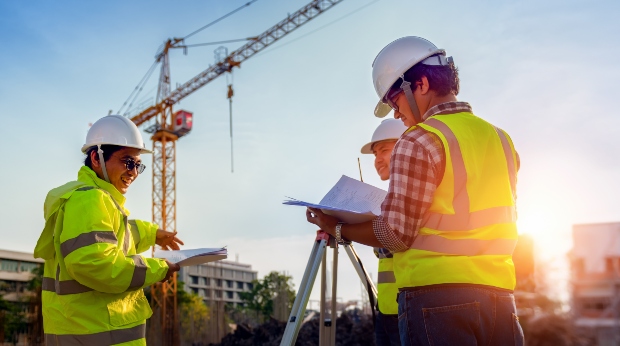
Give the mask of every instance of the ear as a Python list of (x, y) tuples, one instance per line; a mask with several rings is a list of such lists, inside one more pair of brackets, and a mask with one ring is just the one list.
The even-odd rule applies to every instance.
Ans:
[(89, 153), (93, 168), (100, 168), (99, 156), (97, 150), (93, 150)]
[(423, 76), (419, 79), (421, 80), (417, 82), (419, 86), (421, 94), (424, 95), (428, 93), (430, 89), (430, 85), (426, 76)]

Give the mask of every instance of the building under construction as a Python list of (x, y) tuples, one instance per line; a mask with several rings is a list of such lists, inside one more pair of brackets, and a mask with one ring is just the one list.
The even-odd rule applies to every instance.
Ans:
[(575, 326), (583, 333), (590, 336), (597, 341), (597, 345), (620, 345), (620, 222), (613, 223), (583, 224), (573, 225), (573, 239), (574, 245), (570, 255), (571, 263), (571, 309), (573, 314)]

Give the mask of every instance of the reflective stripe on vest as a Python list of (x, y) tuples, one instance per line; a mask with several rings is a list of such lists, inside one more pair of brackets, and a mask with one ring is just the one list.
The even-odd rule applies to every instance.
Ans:
[[(61, 254), (64, 258), (77, 249), (97, 243), (109, 243), (117, 246), (118, 241), (113, 231), (93, 231), (88, 233), (84, 233), (74, 238), (67, 240), (60, 245)], [(75, 280), (65, 280), (61, 281), (59, 278), (60, 272), (60, 265), (57, 265), (56, 278), (43, 277), (42, 282), (42, 290), (53, 292), (59, 295), (78, 294), (93, 291), (93, 289), (82, 284)], [(134, 290), (142, 287), (146, 279), (147, 267), (146, 263), (140, 254), (130, 256), (134, 261), (135, 267), (130, 284), (127, 291)], [(126, 256), (129, 249), (129, 236), (130, 232), (128, 218), (120, 206), (107, 191), (101, 189), (111, 198), (118, 210), (123, 216), (125, 228), (123, 243), (123, 252)], [(96, 188), (92, 186), (86, 186), (76, 189), (76, 191), (86, 191)], [(138, 237), (137, 224), (133, 221)]]
[[(436, 119), (431, 118), (425, 121), (424, 124), (434, 128), (441, 132), (447, 140), (451, 158), (454, 180), (454, 198), (453, 202), (454, 214), (451, 215), (429, 212), (423, 223), (425, 227), (442, 231), (467, 231), (484, 227), (500, 223), (511, 223), (516, 222), (516, 211), (514, 206), (496, 207), (473, 212), (470, 212), (470, 201), (468, 192), (466, 187), (467, 179), (467, 174), (460, 146), (456, 137), (450, 128), (444, 123)], [(500, 137), (508, 165), (508, 172), (514, 200), (516, 180), (516, 171), (514, 165), (513, 156), (507, 139), (502, 130), (495, 128)]]
[(378, 272), (378, 277), (377, 282), (378, 284), (389, 283), (395, 283), (396, 281), (395, 276), (393, 271), (386, 271), (382, 272)]
[[(470, 212), (470, 200), (466, 185), (467, 181), (467, 174), (460, 146), (456, 137), (451, 129), (444, 123), (436, 119), (430, 118), (424, 124), (434, 128), (441, 132), (447, 140), (451, 160), (454, 179), (454, 191), (453, 204), (454, 214), (444, 214), (428, 212), (423, 224), (427, 228), (442, 231), (468, 231), (496, 224), (516, 222), (516, 211), (514, 206), (503, 206)], [(451, 239), (435, 235), (418, 235), (410, 248), (456, 255), (472, 256), (479, 255), (511, 255), (516, 245), (516, 239), (494, 239), (490, 240), (474, 239)], [(514, 201), (514, 190), (516, 175), (512, 152), (503, 131), (495, 128), (502, 142), (502, 146), (508, 163), (508, 172)]]
[(45, 334), (45, 346), (80, 346), (84, 345), (95, 346), (105, 346), (124, 343), (145, 338), (146, 324), (142, 324), (132, 328), (115, 330), (91, 334), (84, 334), (80, 335), (74, 334), (65, 334), (61, 335), (51, 334)]

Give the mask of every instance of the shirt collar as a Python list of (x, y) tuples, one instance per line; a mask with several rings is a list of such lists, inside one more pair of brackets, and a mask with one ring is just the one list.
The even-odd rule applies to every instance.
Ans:
[(473, 113), (470, 105), (468, 102), (458, 101), (451, 101), (435, 105), (427, 110), (423, 117), (423, 121), (435, 115), (440, 114), (455, 113), (462, 112), (466, 112)]
[[(86, 166), (82, 166), (78, 173), (78, 181), (83, 182), (89, 185), (93, 185), (109, 193), (120, 206), (124, 209), (124, 205), (126, 198), (111, 184), (99, 178), (94, 171), (90, 168)], [(127, 212), (127, 210), (124, 211)]]

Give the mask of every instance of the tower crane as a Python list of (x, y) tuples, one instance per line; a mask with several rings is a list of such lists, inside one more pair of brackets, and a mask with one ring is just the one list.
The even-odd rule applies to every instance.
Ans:
[[(178, 102), (203, 86), (220, 76), (230, 72), (248, 59), (260, 52), (301, 26), (344, 0), (314, 0), (254, 38), (245, 44), (171, 92), (171, 85), (168, 50), (175, 48), (185, 48), (182, 38), (169, 38), (156, 58), (161, 65), (156, 104), (145, 109), (130, 119), (137, 125), (143, 127), (146, 132), (152, 134), (153, 152), (152, 201), (152, 220), (168, 231), (176, 231), (176, 141), (191, 130), (192, 114), (181, 110), (173, 114), (173, 106)], [(176, 273), (171, 281), (158, 284), (152, 288), (152, 310), (160, 312), (162, 332), (162, 345), (179, 345), (177, 309), (177, 278)]]

